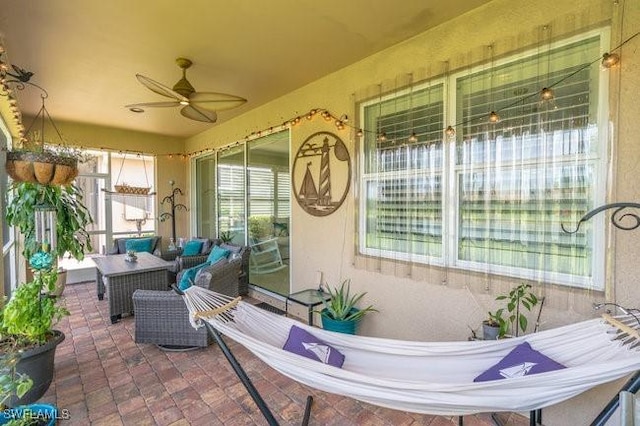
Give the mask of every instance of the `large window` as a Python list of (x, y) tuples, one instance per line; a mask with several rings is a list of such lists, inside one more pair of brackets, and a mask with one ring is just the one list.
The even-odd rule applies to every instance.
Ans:
[[(361, 105), (361, 120), (366, 130), (363, 145), (360, 251), (364, 254), (435, 265), (446, 266), (585, 287), (602, 288), (603, 255), (597, 248), (603, 237), (602, 220), (591, 221), (574, 234), (564, 233), (562, 223), (572, 227), (583, 214), (603, 201), (606, 134), (602, 123), (606, 113), (606, 75), (595, 62), (606, 45), (606, 33), (595, 33), (524, 54), (413, 87)], [(553, 98), (541, 100), (541, 88), (552, 86)], [(444, 129), (455, 122), (455, 136)], [(499, 114), (490, 119), (492, 110)]]

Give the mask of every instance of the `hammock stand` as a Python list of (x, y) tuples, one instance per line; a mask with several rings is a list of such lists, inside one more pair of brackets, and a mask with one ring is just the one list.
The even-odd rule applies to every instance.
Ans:
[[(259, 393), (246, 373), (231, 351), (219, 331), (208, 322), (204, 321), (205, 327), (218, 345), (237, 376), (262, 414), (265, 419), (270, 426), (279, 426), (278, 422), (262, 397)], [(238, 297), (225, 305), (209, 311), (202, 312), (195, 315), (202, 318), (222, 314), (235, 306), (242, 298)], [(306, 400), (306, 404), (303, 416), (302, 426), (307, 426), (309, 422), (311, 408), (313, 401), (313, 397), (309, 395)], [(173, 290), (178, 294), (184, 297), (185, 293), (179, 289), (176, 285), (172, 285)]]
[[(243, 312), (246, 313), (250, 306), (241, 300), (240, 296), (234, 299), (229, 297), (197, 287), (191, 287), (197, 293), (189, 292), (188, 295), (174, 287), (174, 289), (178, 294), (182, 295), (192, 315), (190, 322), (195, 326), (204, 324), (211, 335), (221, 348), (226, 358), (267, 421), (269, 425), (278, 425), (277, 421), (243, 369), (231, 352), (230, 348), (226, 344), (220, 333), (231, 332), (231, 337), (244, 346), (246, 342), (237, 339), (239, 335), (232, 331), (233, 329), (225, 325), (229, 323), (236, 323), (233, 316)], [(607, 314), (601, 315), (607, 324), (614, 327), (606, 334), (610, 335), (613, 331), (614, 338), (625, 347), (633, 348), (635, 353), (637, 353), (637, 346), (640, 345), (640, 336), (638, 330), (627, 325), (623, 322)], [(591, 425), (594, 426), (603, 426), (615, 411), (619, 403), (617, 394)], [(636, 372), (634, 376), (622, 389), (634, 392), (640, 388), (640, 372)], [(541, 408), (530, 408), (530, 425), (538, 425), (542, 424), (541, 413)], [(311, 396), (308, 395), (302, 425), (307, 425), (309, 420), (311, 407), (313, 400)], [(621, 359), (617, 359), (616, 365), (623, 361), (627, 366), (622, 373), (634, 371), (633, 367), (636, 367), (637, 362), (634, 356), (632, 363), (629, 366), (629, 360)], [(621, 377), (620, 371), (611, 371), (617, 375), (609, 380), (599, 380), (587, 387), (592, 387), (599, 384)], [(583, 325), (580, 323), (573, 326), (561, 327), (568, 330), (574, 330), (575, 326), (579, 325), (585, 332), (594, 328), (591, 326)], [(384, 407), (396, 408), (383, 400), (382, 403), (355, 397), (366, 402), (372, 402), (376, 405), (380, 405)], [(534, 384), (529, 383), (530, 386), (522, 389), (529, 391), (531, 385), (535, 386), (538, 381), (543, 380), (542, 377), (538, 378), (534, 375), (527, 379), (529, 382), (533, 378)], [(291, 354), (295, 357), (284, 361), (294, 363), (297, 367), (299, 356)], [(499, 411), (525, 411), (521, 409), (505, 409), (504, 404), (501, 408), (498, 404)], [(553, 403), (553, 399), (541, 401), (542, 407)], [(499, 425), (500, 423), (494, 413), (491, 417), (495, 423)], [(250, 307), (250, 313), (261, 311), (259, 308)], [(253, 352), (264, 361), (264, 353)], [(557, 334), (554, 332), (551, 337), (545, 336), (548, 341), (551, 338), (557, 338)], [(277, 358), (272, 366), (278, 370), (278, 362)], [(459, 415), (459, 425), (463, 425), (463, 420), (462, 415)], [(216, 324), (222, 328), (221, 332), (212, 323), (215, 319)], [(572, 393), (575, 395), (587, 389), (581, 385), (581, 391)], [(465, 412), (466, 408), (461, 407), (454, 411)], [(609, 370), (604, 369), (604, 373), (609, 375), (605, 377), (611, 376)], [(497, 343), (498, 346), (506, 346), (506, 342)], [(568, 398), (566, 395), (556, 402), (559, 402)], [(403, 407), (398, 409), (408, 411), (414, 411)], [(213, 303), (214, 309), (211, 309), (212, 300), (208, 297), (214, 298)], [(586, 323), (593, 325), (595, 320), (591, 320)], [(361, 339), (380, 340), (385, 339), (365, 338)], [(282, 320), (295, 323), (295, 321), (288, 319)], [(516, 378), (514, 382), (515, 387), (517, 382), (520, 378)], [(260, 315), (273, 315), (275, 314), (261, 313)], [(294, 375), (289, 377), (298, 381)], [(324, 333), (331, 336), (334, 333)], [(416, 412), (430, 412), (424, 411), (416, 410)], [(439, 414), (435, 410), (432, 414)], [(319, 389), (327, 390), (319, 386)], [(457, 403), (453, 401), (454, 407)], [(265, 341), (266, 346), (270, 345)], [(302, 383), (309, 384), (302, 380)], [(486, 389), (491, 391), (491, 387)], [(529, 403), (529, 408), (533, 405)], [(514, 341), (519, 338), (513, 338)], [(345, 371), (345, 374), (351, 374)], [(521, 383), (516, 386), (522, 386)], [(474, 412), (483, 412), (481, 410)], [(290, 376), (286, 372), (285, 375)], [(475, 411), (467, 411), (470, 413)]]

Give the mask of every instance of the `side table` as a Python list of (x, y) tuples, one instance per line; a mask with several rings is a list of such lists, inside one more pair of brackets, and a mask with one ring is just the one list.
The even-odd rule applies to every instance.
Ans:
[(285, 302), (285, 311), (288, 312), (288, 306), (289, 302), (298, 303), (308, 308), (308, 324), (313, 326), (313, 308), (323, 303), (323, 301), (327, 301), (331, 299), (331, 296), (327, 293), (318, 289), (307, 289), (301, 291), (295, 292), (288, 295)]

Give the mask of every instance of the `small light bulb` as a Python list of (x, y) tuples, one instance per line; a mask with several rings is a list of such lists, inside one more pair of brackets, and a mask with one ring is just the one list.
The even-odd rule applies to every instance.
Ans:
[(604, 53), (602, 59), (602, 66), (607, 69), (609, 69), (617, 65), (620, 61), (620, 57), (618, 54), (614, 53)]
[(356, 135), (358, 137), (362, 137), (363, 135), (364, 134), (362, 129), (361, 128), (357, 130)]
[(414, 143), (417, 142), (418, 139), (415, 133), (416, 132), (412, 132), (412, 133), (408, 139), (408, 140), (410, 143)]
[(386, 139), (386, 132), (385, 134), (384, 132), (380, 134), (378, 138), (379, 141), (386, 141), (387, 137)]
[(445, 130), (445, 134), (447, 137), (451, 137), (455, 136), (456, 132), (453, 126), (449, 125)]
[(185, 106), (189, 105), (189, 101), (187, 100), (182, 100), (178, 103), (181, 103), (179, 104)]
[(545, 87), (541, 90), (540, 95), (541, 100), (546, 101), (553, 100), (555, 96), (553, 90)]
[(490, 115), (489, 116), (489, 122), (493, 123), (497, 123), (500, 119), (499, 115), (494, 111), (491, 111)]

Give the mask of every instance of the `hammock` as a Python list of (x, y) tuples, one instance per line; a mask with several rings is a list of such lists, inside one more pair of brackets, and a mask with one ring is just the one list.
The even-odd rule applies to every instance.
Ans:
[[(191, 314), (190, 321), (194, 327), (202, 327), (202, 319), (220, 332), (246, 347), (260, 359), (284, 375), (313, 388), (350, 397), (383, 407), (412, 412), (437, 415), (464, 415), (485, 412), (516, 411), (532, 411), (563, 401), (600, 384), (615, 380), (640, 369), (640, 336), (637, 331), (638, 323), (633, 315), (593, 319), (525, 336), (494, 341), (452, 342), (417, 342), (349, 335), (325, 331), (258, 308), (237, 298), (233, 299), (197, 286), (193, 286), (184, 292), (184, 299)], [(567, 367), (560, 370), (520, 377), (474, 383), (474, 378), (501, 360), (516, 346), (527, 341), (531, 347)], [(341, 369), (282, 350), (292, 325), (304, 329), (341, 352), (346, 357)]]

